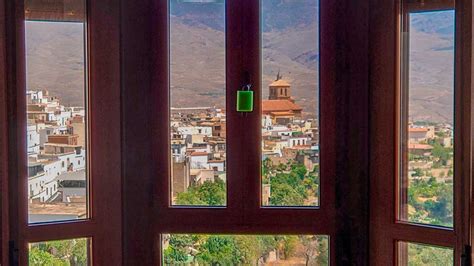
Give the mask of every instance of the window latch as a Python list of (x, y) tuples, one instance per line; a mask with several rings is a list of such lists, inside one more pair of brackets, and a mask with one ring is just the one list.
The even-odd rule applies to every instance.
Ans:
[(464, 251), (461, 257), (461, 266), (468, 266), (472, 265), (472, 247), (470, 245), (466, 245), (464, 249)]
[(244, 86), (243, 85), (242, 89), (237, 91), (237, 105), (236, 110), (239, 112), (251, 112), (253, 111), (254, 93), (251, 89), (252, 85), (248, 84)]

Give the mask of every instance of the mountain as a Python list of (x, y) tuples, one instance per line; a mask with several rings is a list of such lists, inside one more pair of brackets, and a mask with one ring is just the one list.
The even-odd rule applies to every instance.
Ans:
[[(170, 7), (171, 31), (171, 100), (173, 106), (218, 106), (223, 107), (225, 94), (225, 9), (222, 0), (172, 0)], [(292, 85), (292, 93), (298, 104), (302, 106), (307, 114), (315, 114), (318, 103), (317, 96), (319, 55), (318, 38), (318, 1), (272, 0), (262, 1), (262, 76), (263, 97), (267, 96), (267, 87), (279, 71)], [(451, 122), (453, 114), (453, 70), (454, 24), (453, 11), (441, 12), (411, 14), (410, 69), (410, 115), (412, 120), (425, 120)], [(83, 90), (84, 83), (83, 68), (84, 64), (83, 28), (82, 24), (35, 22), (26, 22), (27, 44), (28, 89), (46, 88), (59, 97), (68, 105), (81, 105), (84, 99)]]
[(40, 22), (26, 22), (25, 26), (26, 30), (26, 50), (27, 54), (26, 58), (27, 68), (27, 88), (31, 90), (46, 89), (50, 91), (52, 95), (59, 96), (66, 105), (84, 106), (84, 41), (83, 37), (84, 27), (81, 23), (62, 23)]

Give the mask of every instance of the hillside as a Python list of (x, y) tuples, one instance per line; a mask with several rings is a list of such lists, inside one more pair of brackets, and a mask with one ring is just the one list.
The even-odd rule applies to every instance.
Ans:
[[(173, 106), (222, 106), (224, 102), (225, 88), (225, 33), (224, 12), (222, 4), (187, 3), (176, 0), (171, 9), (171, 21), (172, 25), (171, 38), (171, 76), (172, 102)], [(318, 31), (317, 14), (318, 6), (311, 1), (304, 6), (293, 0), (269, 0), (262, 6), (264, 13), (262, 20), (263, 96), (267, 97), (267, 85), (273, 81), (278, 71), (292, 84), (294, 98), (309, 112), (314, 113), (317, 105), (317, 84), (319, 53), (317, 42)], [(453, 21), (452, 14), (446, 13), (416, 15), (412, 17), (411, 64), (410, 74), (411, 102), (411, 116), (413, 120), (427, 120), (448, 122), (452, 120), (453, 98), (452, 90), (453, 78)], [(83, 71), (83, 29), (80, 24), (27, 22), (28, 89), (46, 88), (59, 97), (68, 105), (82, 105), (84, 80)]]

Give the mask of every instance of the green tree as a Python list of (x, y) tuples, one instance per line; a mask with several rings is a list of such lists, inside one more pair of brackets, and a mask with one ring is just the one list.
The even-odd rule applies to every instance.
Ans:
[(71, 240), (64, 240), (52, 241), (40, 243), (33, 244), (30, 252), (29, 257), (30, 265), (67, 265), (78, 266), (87, 265), (87, 255), (88, 239), (73, 239)]
[(285, 258), (285, 259), (289, 259), (294, 254), (296, 246), (298, 243), (298, 237), (293, 235), (288, 235), (290, 236), (284, 236), (282, 240), (283, 253)]
[(177, 204), (182, 205), (192, 205), (215, 206), (222, 206), (226, 204), (226, 189), (225, 182), (219, 179), (218, 179), (213, 182), (211, 181), (205, 181), (203, 184), (189, 187), (187, 192), (178, 193), (177, 200)]
[(446, 148), (441, 145), (438, 143), (434, 143), (433, 146), (432, 155), (437, 158), (438, 158), (441, 164), (445, 166), (446, 164), (447, 166), (447, 161), (451, 159), (452, 157), (452, 149), (450, 148)]
[(199, 254), (195, 257), (197, 257), (197, 261), (202, 263), (206, 265), (237, 265), (242, 263), (242, 257), (239, 251), (236, 246), (235, 239), (230, 236), (209, 236), (204, 244), (199, 247)]
[(304, 204), (305, 195), (303, 195), (295, 190), (295, 188), (288, 184), (276, 183), (278, 184), (272, 184), (271, 189), (270, 205), (277, 206), (300, 206)]
[(48, 265), (55, 266), (64, 266), (69, 265), (67, 262), (60, 259), (56, 257), (50, 253), (41, 249), (37, 247), (32, 247), (29, 252), (29, 265), (36, 266)]
[(408, 265), (411, 266), (439, 265), (453, 265), (454, 263), (453, 259), (454, 255), (452, 249), (444, 248), (440, 248), (426, 245), (414, 244), (408, 244)]

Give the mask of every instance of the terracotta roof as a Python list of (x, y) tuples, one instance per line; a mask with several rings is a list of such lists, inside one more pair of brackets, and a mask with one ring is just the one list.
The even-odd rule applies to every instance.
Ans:
[(409, 128), (409, 132), (428, 132), (428, 128)]
[(268, 86), (273, 87), (290, 87), (290, 85), (287, 81), (280, 79), (278, 80), (273, 82)]
[(262, 103), (262, 111), (265, 112), (269, 112), (288, 111), (301, 111), (302, 109), (300, 106), (288, 100), (263, 100)]
[(294, 112), (290, 111), (279, 111), (275, 112), (271, 112), (272, 115), (285, 116), (289, 116), (294, 115)]
[(429, 150), (433, 149), (433, 146), (425, 144), (419, 144), (413, 143), (415, 144), (408, 144), (408, 148), (410, 149), (414, 149)]

